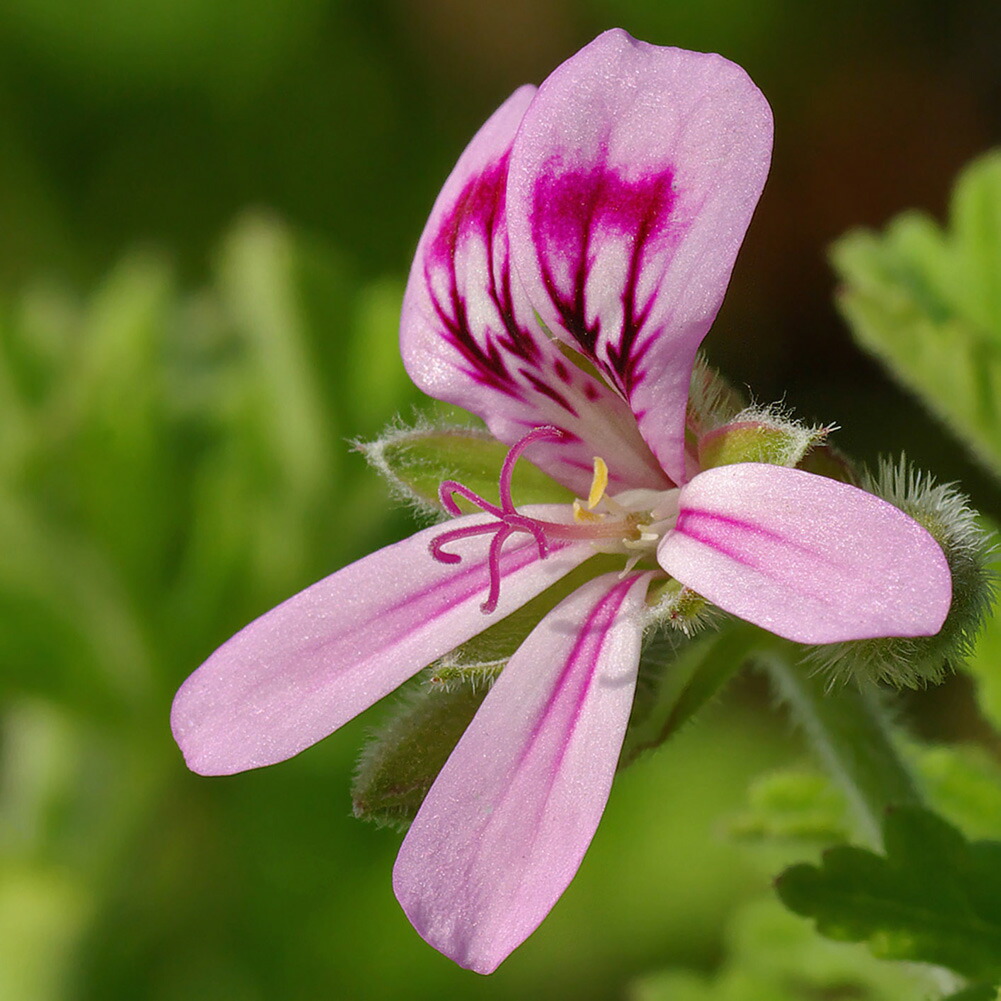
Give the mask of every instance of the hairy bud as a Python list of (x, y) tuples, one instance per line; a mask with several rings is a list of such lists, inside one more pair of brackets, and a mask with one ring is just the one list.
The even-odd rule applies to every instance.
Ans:
[(957, 668), (969, 654), (994, 598), (995, 577), (987, 565), (993, 549), (989, 536), (981, 529), (966, 499), (952, 484), (937, 484), (929, 475), (913, 470), (903, 458), (897, 462), (884, 461), (876, 472), (865, 475), (862, 487), (899, 508), (924, 527), (941, 546), (952, 574), (953, 596), (951, 608), (941, 631), (934, 636), (867, 639), (811, 648), (810, 659), (838, 677), (861, 677), (888, 683), (896, 687), (916, 688), (940, 681), (945, 674)]

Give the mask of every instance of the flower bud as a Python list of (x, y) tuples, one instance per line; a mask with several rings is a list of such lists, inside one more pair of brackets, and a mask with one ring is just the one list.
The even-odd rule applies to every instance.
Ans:
[(797, 466), (816, 445), (823, 441), (831, 428), (805, 426), (791, 420), (775, 408), (744, 410), (728, 423), (702, 434), (698, 440), (698, 461), (700, 470), (744, 462), (755, 462), (792, 467)]
[(669, 626), (688, 636), (692, 636), (708, 624), (713, 616), (722, 614), (704, 598), (696, 592), (672, 578), (667, 578), (652, 585), (648, 594), (648, 614), (651, 624)]
[(990, 608), (994, 595), (995, 576), (987, 566), (993, 547), (986, 533), (981, 529), (965, 497), (951, 484), (937, 484), (929, 475), (914, 471), (902, 457), (897, 463), (884, 460), (875, 474), (867, 473), (860, 486), (899, 508), (924, 527), (942, 548), (952, 576), (953, 595), (951, 607), (942, 629), (934, 636), (874, 638), (811, 648), (810, 660), (843, 679), (853, 677), (888, 683), (899, 688), (918, 688), (940, 681), (945, 674), (959, 667), (971, 651), (977, 635)]

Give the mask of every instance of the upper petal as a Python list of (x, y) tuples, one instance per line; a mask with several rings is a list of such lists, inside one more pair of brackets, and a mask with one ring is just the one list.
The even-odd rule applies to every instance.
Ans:
[(603, 34), (552, 73), (527, 110), (512, 153), (508, 197), (512, 260), (534, 308), (555, 334), (587, 355), (630, 403), (644, 437), (670, 477), (679, 484), (686, 480), (683, 441), (685, 408), (694, 356), (721, 303), (735, 258), (767, 174), (773, 133), (768, 103), (742, 69), (719, 56), (649, 45), (616, 28)]
[(941, 628), (950, 607), (952, 594), (951, 574), (941, 548), (923, 527), (894, 506), (853, 486), (795, 469), (747, 462), (699, 472), (680, 492), (677, 527), (661, 541), (657, 560), (673, 576), (724, 609), (788, 639), (809, 644), (878, 637), (934, 635)]
[(506, 217), (506, 193), (509, 157), (514, 135), (536, 90), (523, 86), (495, 112), (464, 151), (435, 204), (416, 253), (404, 300), (401, 325), (401, 348), (405, 366), (413, 381), (428, 394), (481, 415), (497, 438), (512, 445), (532, 426), (552, 424), (569, 433), (564, 441), (539, 443), (531, 460), (578, 493), (586, 492), (595, 453), (607, 460), (614, 484), (664, 487), (668, 481), (641, 437), (627, 405), (599, 379), (581, 369), (543, 332), (511, 268)]
[(464, 966), (488, 974), (537, 927), (575, 875), (606, 804), (634, 694), (642, 630), (641, 613), (651, 574), (621, 578), (611, 573), (589, 581), (547, 615), (510, 660), (428, 794), (402, 846), (394, 871), (395, 893), (415, 928), (430, 944)]
[[(172, 730), (190, 768), (202, 774), (228, 774), (285, 760), (321, 739), (392, 690), (429, 663), (511, 612), (593, 554), (593, 548), (584, 542), (554, 547), (543, 561), (531, 536), (513, 537), (501, 552), (501, 569), (504, 580), (497, 609), (487, 616), (479, 609), (488, 588), (487, 541), (482, 535), (453, 542), (447, 548), (463, 557), (460, 564), (442, 564), (431, 557), (428, 544), (444, 531), (489, 522), (489, 516), (475, 515), (430, 528), (360, 560), (313, 585), (260, 617), (224, 644), (186, 680), (175, 697), (171, 717)], [(539, 517), (561, 518), (564, 506), (540, 505), (527, 510)]]

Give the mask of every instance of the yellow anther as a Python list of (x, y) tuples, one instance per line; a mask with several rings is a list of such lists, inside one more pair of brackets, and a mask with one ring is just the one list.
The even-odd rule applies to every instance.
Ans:
[(575, 499), (573, 502), (573, 513), (575, 522), (582, 523), (592, 523), (600, 521), (604, 518), (601, 514), (587, 510), (582, 506), (580, 501)]
[(601, 500), (607, 487), (609, 477), (607, 464), (602, 458), (595, 456), (594, 461), (594, 472), (587, 503), (588, 510), (593, 510)]

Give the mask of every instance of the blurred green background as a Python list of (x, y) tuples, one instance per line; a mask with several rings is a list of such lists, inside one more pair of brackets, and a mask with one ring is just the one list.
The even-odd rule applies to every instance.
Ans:
[[(372, 721), (363, 719), (289, 763), (257, 773), (212, 781), (187, 774), (166, 725), (175, 686), (234, 629), (309, 582), (406, 531), (407, 522), (349, 444), (419, 403), (395, 355), (395, 322), (408, 261), (436, 191), (474, 128), (517, 85), (543, 76), (602, 29), (618, 25), (651, 42), (721, 52), (746, 67), (771, 100), (778, 125), (773, 172), (708, 350), (715, 363), (764, 402), (782, 397), (804, 418), (840, 422), (839, 443), (863, 459), (901, 451), (946, 479), (961, 478), (980, 506), (1001, 517), (987, 479), (852, 345), (833, 311), (825, 246), (842, 231), (917, 205), (941, 214), (955, 171), (1001, 138), (1001, 7), (993, 0), (880, 0), (809, 4), (788, 0), (513, 0), (483, 4), (465, 0), (0, 0), (0, 917), (0, 1001), (115, 998), (190, 999), (624, 997), (633, 978), (673, 963), (707, 969), (720, 955), (725, 917), (737, 900), (766, 888), (768, 879), (720, 833), (752, 774), (799, 751), (751, 678), (666, 749), (624, 773), (579, 877), (541, 930), (489, 980), (458, 970), (419, 941), (395, 905), (388, 880), (398, 837), (350, 819), (349, 787), (354, 755)], [(951, 735), (971, 726), (962, 684), (912, 701), (926, 731)]]

